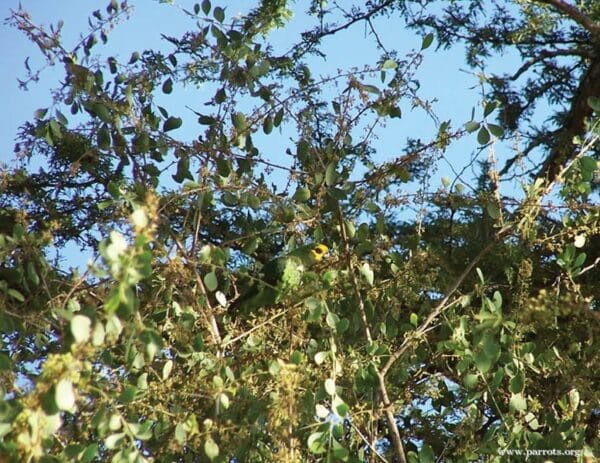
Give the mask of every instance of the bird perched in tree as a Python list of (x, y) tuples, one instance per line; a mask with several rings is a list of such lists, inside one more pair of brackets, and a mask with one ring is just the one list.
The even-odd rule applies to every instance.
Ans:
[(304, 272), (323, 260), (328, 251), (328, 247), (322, 243), (314, 245), (307, 245), (296, 248), (285, 255), (276, 258), (263, 265), (258, 276), (250, 277), (247, 282), (247, 288), (242, 290), (240, 296), (232, 303), (231, 307), (245, 310), (271, 306), (278, 302), (282, 294), (286, 293), (299, 287), (301, 283)]

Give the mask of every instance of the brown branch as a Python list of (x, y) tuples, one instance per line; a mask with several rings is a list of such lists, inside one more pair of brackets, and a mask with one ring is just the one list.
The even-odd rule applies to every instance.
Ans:
[[(395, 2), (395, 0), (386, 0), (379, 5), (371, 9), (352, 16), (344, 23), (338, 26), (315, 33), (311, 37), (309, 32), (306, 36), (307, 37), (305, 49), (295, 56), (296, 59), (308, 51), (318, 42), (323, 38), (330, 35), (334, 35), (343, 30), (347, 29), (356, 23), (361, 21), (368, 20), (381, 11)], [(294, 47), (286, 52), (283, 56), (288, 56), (294, 49)]]
[(540, 51), (536, 57), (529, 60), (524, 63), (510, 78), (510, 80), (516, 80), (531, 67), (538, 63), (547, 59), (556, 57), (561, 56), (578, 56), (584, 58), (593, 58), (592, 54), (588, 52), (583, 50), (573, 49), (561, 49), (559, 50), (544, 50)]

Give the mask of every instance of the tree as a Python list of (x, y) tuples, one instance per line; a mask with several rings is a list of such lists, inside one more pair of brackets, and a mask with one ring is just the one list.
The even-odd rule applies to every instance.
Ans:
[[(65, 65), (64, 85), (54, 93), (53, 107), (40, 109), (19, 135), (21, 162), (3, 172), (0, 289), (2, 404), (0, 408), (0, 453), (10, 461), (411, 461), (504, 461), (509, 451), (551, 449), (591, 456), (599, 441), (598, 389), (599, 211), (594, 204), (599, 101), (593, 78), (598, 7), (588, 1), (576, 7), (565, 2), (450, 2), (442, 13), (428, 3), (415, 12), (410, 2), (370, 2), (350, 8), (313, 1), (306, 19), (319, 22), (285, 53), (277, 52), (269, 34), (285, 26), (293, 13), (286, 1), (261, 1), (245, 15), (230, 18), (227, 9), (205, 0), (181, 11), (199, 24), (179, 37), (164, 37), (172, 49), (134, 52), (128, 61), (96, 55), (96, 45), (131, 7), (113, 1), (92, 15), (90, 33), (72, 51), (18, 9), (9, 21), (39, 45), (46, 58)], [(403, 154), (385, 163), (378, 157), (376, 135), (403, 116), (401, 105), (421, 108), (438, 122), (430, 103), (421, 98), (415, 72), (435, 39), (443, 48), (461, 39), (467, 47), (467, 64), (477, 67), (510, 45), (522, 52), (523, 66), (507, 77), (483, 73), (483, 116), (459, 123), (439, 122), (429, 141), (407, 139)], [(552, 128), (532, 131), (525, 153), (544, 147), (533, 178), (521, 177), (522, 194), (503, 186), (492, 148), (518, 134), (542, 97), (559, 106)], [(326, 53), (325, 39), (365, 22), (382, 56), (368, 58), (364, 68), (321, 77), (313, 56)], [(331, 253), (312, 267), (286, 266), (277, 292), (267, 305), (248, 309), (235, 304), (247, 282), (261, 279), (263, 264), (314, 242), (327, 244)], [(476, 131), (473, 150), (486, 154), (471, 191), (451, 180), (432, 192), (426, 187), (444, 152)], [(378, 21), (401, 21), (422, 34), (422, 48), (403, 56), (386, 46), (377, 32)], [(96, 259), (82, 275), (49, 258), (50, 244), (63, 251), (72, 242), (95, 253)], [(183, 86), (202, 85), (204, 101), (189, 104), (195, 122), (167, 105)], [(540, 67), (545, 80), (527, 83), (527, 92), (513, 91), (509, 83)], [(179, 128), (197, 122), (199, 134), (192, 141), (177, 137)], [(27, 162), (37, 156), (47, 161), (36, 173)], [(503, 169), (513, 176), (519, 153)], [(572, 56), (578, 61), (558, 65), (557, 56)], [(273, 156), (267, 147), (281, 145), (282, 155)], [(493, 16), (492, 25), (480, 23), (483, 13)]]

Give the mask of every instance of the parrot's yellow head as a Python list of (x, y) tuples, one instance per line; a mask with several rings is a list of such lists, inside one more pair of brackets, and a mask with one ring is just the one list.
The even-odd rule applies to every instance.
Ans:
[(312, 259), (316, 262), (320, 262), (327, 253), (329, 249), (326, 245), (322, 244), (318, 244), (311, 249), (310, 252)]

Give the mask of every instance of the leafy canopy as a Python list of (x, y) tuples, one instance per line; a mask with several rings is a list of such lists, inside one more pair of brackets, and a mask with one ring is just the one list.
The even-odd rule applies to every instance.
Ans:
[[(49, 64), (64, 64), (63, 84), (18, 134), (17, 160), (2, 172), (0, 204), (0, 455), (10, 461), (218, 461), (361, 462), (504, 461), (504, 452), (516, 449), (555, 449), (565, 455), (591, 456), (599, 441), (598, 377), (599, 295), (598, 137), (600, 20), (597, 2), (515, 1), (431, 2), (381, 1), (344, 5), (340, 2), (289, 3), (283, 0), (255, 2), (243, 15), (233, 17), (227, 7), (205, 0), (181, 10), (195, 25), (178, 36), (165, 36), (165, 50), (140, 50), (125, 59), (110, 55), (109, 30), (134, 11), (124, 1), (93, 12), (84, 38), (71, 49), (61, 41), (60, 26), (43, 29), (22, 8), (7, 21), (36, 43)], [(417, 72), (423, 60), (454, 45), (467, 47), (466, 64), (474, 69), (483, 93), (479, 108), (462, 120), (448, 120), (423, 96)], [(328, 56), (327, 40), (355, 30), (376, 50), (364, 58), (364, 67), (321, 74), (320, 58)], [(269, 261), (315, 243), (325, 243), (330, 253), (314, 266), (285, 265), (278, 279), (268, 275)], [(458, 142), (471, 147), (473, 178), (462, 172), (435, 185), (434, 176)], [(413, 29), (421, 46), (405, 54), (393, 48), (379, 29), (390, 24)], [(399, 136), (422, 111), (434, 127), (427, 139)], [(291, 29), (293, 16), (305, 21), (305, 31), (283, 51), (273, 37)], [(512, 49), (520, 58), (519, 69), (488, 70), (488, 61)], [(386, 158), (377, 139), (388, 131), (398, 131), (398, 154)], [(248, 288), (279, 289), (250, 307), (238, 303)], [(68, 250), (75, 245), (94, 256), (91, 263), (74, 271)], [(533, 107), (548, 103), (549, 124), (541, 122)], [(510, 149), (505, 165), (497, 165), (495, 148)], [(31, 67), (20, 85), (32, 85), (39, 73)], [(190, 96), (184, 111), (177, 103), (184, 91)]]

